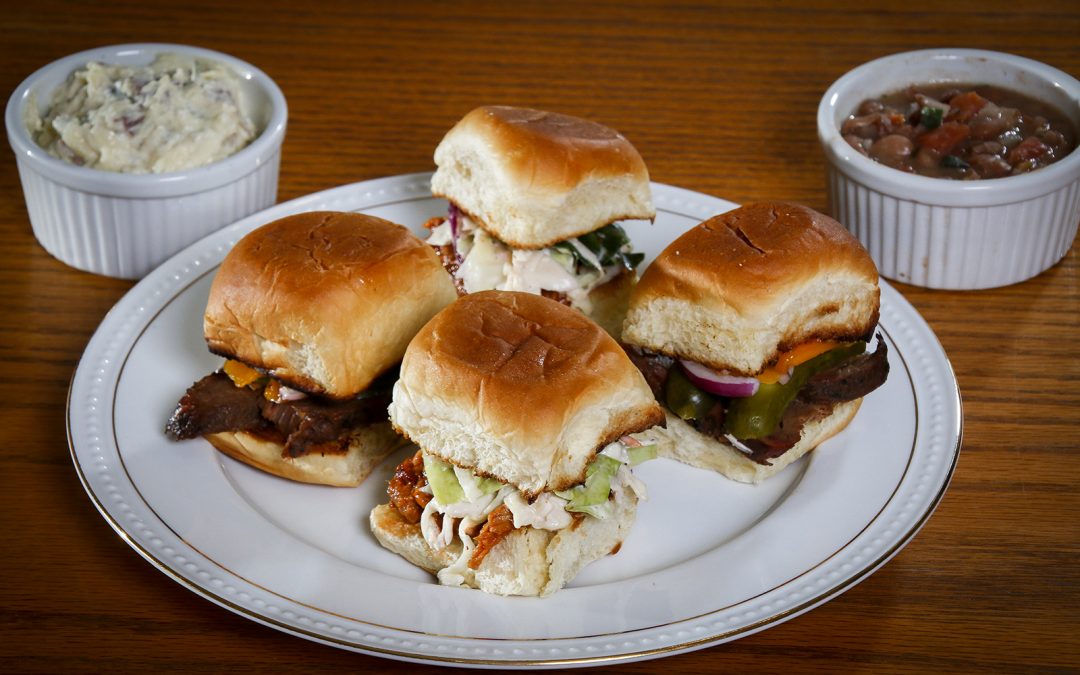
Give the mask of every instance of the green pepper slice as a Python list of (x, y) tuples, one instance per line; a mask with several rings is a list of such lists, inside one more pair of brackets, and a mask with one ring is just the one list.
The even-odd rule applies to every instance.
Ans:
[(731, 399), (725, 418), (725, 430), (737, 439), (756, 439), (768, 436), (776, 430), (785, 411), (800, 390), (813, 375), (832, 367), (847, 359), (865, 352), (866, 343), (860, 341), (839, 346), (795, 367), (789, 380), (784, 384), (761, 384), (757, 392), (751, 397)]
[(716, 402), (715, 398), (697, 387), (683, 374), (679, 368), (675, 367), (670, 370), (665, 386), (665, 398), (668, 408), (684, 420), (700, 420)]

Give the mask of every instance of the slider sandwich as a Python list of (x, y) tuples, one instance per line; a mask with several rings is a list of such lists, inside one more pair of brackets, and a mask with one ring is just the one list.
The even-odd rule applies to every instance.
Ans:
[(634, 520), (638, 501), (646, 496), (644, 486), (629, 467), (652, 456), (656, 448), (632, 436), (663, 422), (664, 416), (645, 381), (616, 342), (585, 316), (553, 300), (518, 292), (487, 291), (463, 297), (435, 317), (408, 346), (389, 410), (393, 426), (420, 447), (418, 452), (398, 466), (388, 486), (389, 503), (375, 507), (369, 518), (374, 535), (383, 546), (435, 575), (441, 584), (470, 587), (501, 595), (549, 596), (571, 580), (586, 564), (617, 551)]
[(374, 217), (357, 213), (313, 212), (290, 216), (261, 227), (242, 238), (226, 256), (213, 281), (204, 318), (204, 335), (210, 351), (227, 359), (222, 369), (200, 380), (186, 392), (165, 429), (175, 441), (203, 436), (222, 453), (273, 474), (302, 482), (342, 486), (357, 486), (378, 462), (403, 443), (388, 423), (386, 410), (399, 363), (409, 340), (431, 317), (457, 297), (453, 285), (432, 249), (402, 226)]
[(650, 266), (632, 295), (622, 336), (630, 355), (645, 376), (657, 399), (665, 405), (667, 441), (659, 453), (698, 467), (715, 470), (734, 480), (753, 483), (766, 479), (843, 429), (852, 420), (863, 397), (884, 383), (889, 369), (885, 342), (878, 337), (875, 351), (867, 350), (878, 322), (879, 302), (878, 271), (866, 251), (838, 222), (805, 207), (780, 202), (749, 205), (711, 218), (678, 237)]
[(428, 221), (432, 232), (427, 242), (436, 247), (462, 294), (492, 289), (520, 291), (545, 295), (584, 312), (613, 334), (620, 328), (628, 296), (636, 280), (636, 268), (644, 256), (636, 252), (617, 220), (655, 218), (647, 168), (637, 150), (619, 133), (596, 122), (561, 114), (507, 106), (485, 106), (471, 111), (448, 132), (434, 153), (437, 169), (432, 178), (432, 193), (450, 201), (448, 217)]

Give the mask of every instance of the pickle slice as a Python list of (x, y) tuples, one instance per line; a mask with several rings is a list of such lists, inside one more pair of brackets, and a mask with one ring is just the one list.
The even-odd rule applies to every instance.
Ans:
[(725, 420), (726, 431), (738, 439), (756, 439), (768, 436), (776, 430), (785, 411), (800, 390), (812, 376), (866, 351), (866, 343), (859, 341), (837, 347), (795, 367), (787, 383), (762, 384), (752, 397), (731, 399)]
[(695, 386), (681, 371), (677, 366), (670, 370), (665, 386), (665, 400), (669, 409), (684, 420), (700, 420), (716, 402), (715, 398)]

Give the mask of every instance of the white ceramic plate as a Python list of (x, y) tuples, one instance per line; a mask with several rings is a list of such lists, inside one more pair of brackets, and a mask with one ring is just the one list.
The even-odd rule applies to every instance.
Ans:
[[(894, 556), (925, 522), (944, 493), (958, 455), (962, 427), (959, 392), (947, 358), (929, 327), (891, 285), (882, 284), (881, 330), (890, 349), (891, 377), (869, 397), (848, 429), (761, 486), (747, 486), (661, 458), (636, 469), (651, 491), (621, 552), (588, 566), (567, 588), (546, 599), (493, 597), (476, 591), (438, 586), (431, 577), (378, 546), (366, 525), (369, 509), (385, 500), (384, 488), (400, 452), (357, 490), (304, 485), (274, 478), (220, 455), (203, 441), (169, 442), (162, 427), (187, 386), (221, 364), (204, 347), (201, 318), (215, 267), (238, 238), (258, 225), (293, 212), (321, 209), (365, 211), (418, 229), (427, 217), (443, 213), (446, 204), (429, 196), (428, 173), (380, 179), (329, 190), (271, 208), (212, 235), (177, 255), (136, 285), (104, 319), (79, 364), (69, 393), (68, 436), (76, 469), (93, 503), (126, 542), (169, 577), (220, 606), (282, 631), (335, 646), (398, 659), (454, 665), (536, 667), (598, 664), (658, 657), (733, 640), (792, 618), (847, 590)], [(676, 236), (706, 217), (735, 207), (728, 201), (663, 185), (653, 185), (658, 214), (655, 224), (627, 223), (632, 239), (651, 258)]]

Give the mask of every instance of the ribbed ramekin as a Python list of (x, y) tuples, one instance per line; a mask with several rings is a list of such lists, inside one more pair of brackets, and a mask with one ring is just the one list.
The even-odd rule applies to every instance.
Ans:
[(861, 240), (886, 278), (921, 286), (945, 289), (979, 289), (1006, 285), (1032, 278), (1055, 264), (1068, 252), (1080, 223), (1080, 149), (1047, 167), (1025, 174), (997, 179), (966, 181), (931, 178), (904, 173), (877, 163), (852, 148), (840, 135), (840, 126), (862, 101), (914, 85), (947, 82), (1003, 86), (1054, 105), (1069, 117), (1075, 129), (1080, 129), (1080, 82), (1064, 72), (1032, 60), (998, 52), (963, 49), (939, 49), (902, 53), (871, 61), (845, 74), (826, 91), (817, 111), (818, 134), (827, 160), (826, 173), (830, 213)]
[[(262, 71), (248, 63), (216, 51), (175, 44), (128, 44), (102, 47), (62, 58), (36, 71), (17, 88), (8, 101), (5, 118), (9, 141), (15, 154), (32, 229), (39, 242), (51, 255), (76, 268), (108, 276), (133, 279), (142, 277), (174, 253), (219, 228), (273, 204), (276, 199), (281, 147), (286, 131), (287, 105), (280, 88)], [(73, 71), (92, 61), (126, 65), (148, 65), (157, 54), (166, 52), (190, 55), (224, 64), (240, 77), (244, 106), (260, 132), (252, 143), (228, 158), (200, 168), (163, 174), (124, 174), (75, 166), (53, 157), (35, 143), (25, 124), (26, 107), (35, 101), (43, 112), (55, 90)]]

